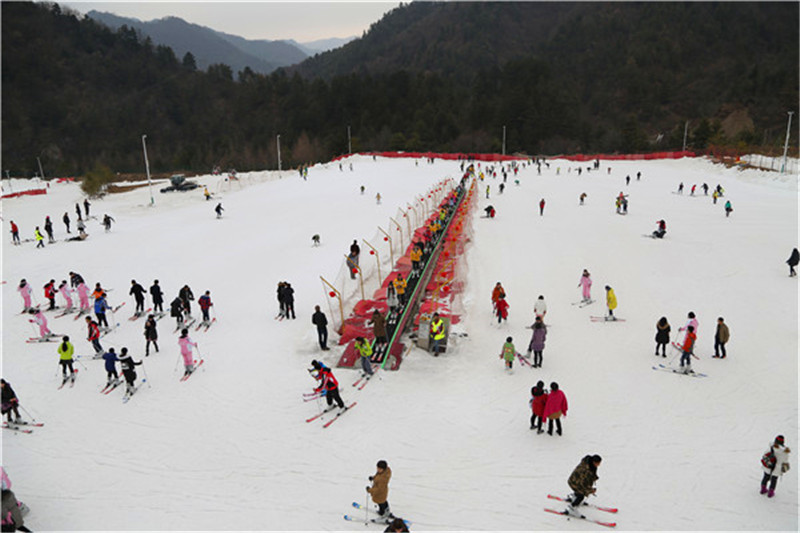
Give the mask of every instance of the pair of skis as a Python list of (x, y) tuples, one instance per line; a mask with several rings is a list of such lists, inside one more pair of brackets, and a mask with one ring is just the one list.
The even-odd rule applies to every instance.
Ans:
[(684, 373), (684, 370), (680, 368), (674, 368), (661, 364), (659, 364), (652, 367), (654, 371), (655, 370), (669, 372), (677, 374), (682, 375), (699, 378), (708, 377), (708, 375), (704, 373), (700, 373), (690, 369)]
[(115, 380), (106, 384), (100, 392), (103, 394), (107, 395), (118, 387), (123, 381), (124, 380), (119, 379), (115, 379)]
[(624, 322), (627, 320), (619, 318), (618, 318), (614, 316), (608, 317), (610, 316), (590, 316), (590, 320), (593, 322)]
[(216, 317), (215, 317), (209, 321), (201, 321), (199, 325), (195, 328), (195, 331), (199, 331), (201, 328), (205, 328), (204, 331), (208, 331), (212, 324), (216, 322)]
[(128, 403), (133, 395), (141, 388), (141, 384), (148, 382), (146, 378), (142, 379), (141, 383), (139, 386), (135, 386), (130, 390), (126, 390), (126, 391), (122, 399), (122, 403), (124, 404)]
[(188, 321), (184, 322), (180, 322), (175, 329), (173, 333), (177, 333), (184, 328), (189, 328), (196, 322), (196, 318), (192, 318)]
[(586, 306), (590, 305), (596, 301), (589, 299), (591, 300), (583, 300), (576, 302), (571, 303), (571, 305), (576, 306), (580, 308), (586, 307)]
[(152, 311), (152, 308), (149, 308), (144, 311), (140, 312), (133, 313), (135, 314), (128, 318), (129, 321), (135, 321), (139, 318), (148, 314)]
[[(358, 403), (353, 401), (351, 404), (347, 405), (341, 410), (336, 413), (333, 417), (328, 420), (323, 424), (323, 428), (327, 428), (334, 422), (342, 415), (348, 411)], [(319, 413), (305, 420), (308, 424), (313, 421), (338, 408), (338, 406), (330, 406)]]
[(26, 340), (27, 343), (56, 342), (60, 342), (61, 334), (50, 333), (42, 337), (32, 337)]
[[(367, 518), (359, 518), (352, 515), (345, 514), (343, 518), (346, 520), (354, 522), (359, 522), (372, 523), (387, 525), (387, 518), (380, 517), (374, 509), (365, 506), (357, 502), (352, 502), (352, 507), (367, 512)], [(411, 526), (412, 522), (404, 519), (403, 521), (408, 529)]]
[(70, 388), (74, 387), (75, 382), (77, 375), (78, 370), (73, 370), (73, 372), (68, 376), (63, 377), (60, 385), (57, 390), (61, 390), (69, 381), (70, 385)]
[(34, 431), (29, 427), (42, 427), (44, 423), (32, 421), (17, 420), (9, 423), (4, 421), (2, 425), (3, 429), (8, 429), (20, 433), (30, 434)]
[(179, 381), (183, 382), (188, 380), (198, 369), (204, 362), (204, 359), (200, 359), (199, 361), (194, 361), (194, 365), (193, 369), (189, 372), (184, 374)]
[[(581, 514), (578, 516), (571, 515), (564, 511), (559, 511), (549, 508), (543, 509), (547, 512), (560, 515), (568, 518), (573, 518), (585, 520), (599, 525), (612, 528), (617, 526), (616, 522), (612, 522), (594, 519)], [(616, 508), (600, 506), (588, 503), (589, 502), (584, 502), (578, 507), (587, 507), (602, 511), (609, 513), (617, 513), (618, 509)], [(571, 504), (567, 499), (550, 494), (546, 496), (551, 499)]]

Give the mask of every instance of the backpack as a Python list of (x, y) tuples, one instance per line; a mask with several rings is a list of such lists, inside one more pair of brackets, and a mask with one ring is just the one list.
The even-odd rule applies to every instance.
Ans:
[(775, 468), (777, 460), (773, 450), (771, 449), (761, 457), (761, 462), (762, 466), (766, 468), (771, 470)]

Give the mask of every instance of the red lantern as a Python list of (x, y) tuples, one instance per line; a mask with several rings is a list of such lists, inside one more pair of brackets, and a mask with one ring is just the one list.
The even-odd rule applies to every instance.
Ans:
[(333, 298), (334, 297), (336, 297), (336, 292), (332, 291), (330, 291), (329, 294), (329, 296)]
[(388, 237), (384, 237), (383, 240), (388, 242), (389, 238)]
[(374, 253), (374, 250), (370, 250), (369, 253), (370, 255), (374, 255), (375, 251)]

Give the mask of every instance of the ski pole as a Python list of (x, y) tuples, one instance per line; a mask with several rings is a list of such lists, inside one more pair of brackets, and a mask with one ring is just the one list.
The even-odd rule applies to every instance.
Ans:
[(367, 489), (365, 500), (365, 526), (368, 525), (369, 520), (368, 519), (369, 498), (369, 492)]
[(32, 421), (36, 422), (36, 418), (26, 409), (25, 409), (23, 405), (19, 404), (17, 405), (30, 417)]
[(176, 372), (178, 368), (179, 363), (182, 356), (183, 355), (179, 353), (178, 356), (174, 370), (174, 372)]
[(85, 370), (89, 370), (88, 369), (85, 364), (80, 361), (81, 360), (76, 358), (74, 361), (79, 363)]
[(144, 374), (145, 378), (145, 380), (148, 384), (148, 388), (152, 388), (149, 378), (147, 374), (146, 368), (144, 364), (142, 364), (142, 370)]

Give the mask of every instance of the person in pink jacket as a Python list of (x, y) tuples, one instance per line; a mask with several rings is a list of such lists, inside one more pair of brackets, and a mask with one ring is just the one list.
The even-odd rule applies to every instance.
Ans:
[(552, 382), (550, 388), (550, 394), (548, 395), (543, 414), (543, 417), (548, 420), (548, 434), (553, 435), (553, 423), (555, 420), (557, 435), (562, 435), (562, 430), (560, 418), (562, 415), (566, 417), (568, 406), (566, 397), (556, 382)]
[(184, 361), (185, 371), (184, 376), (187, 376), (193, 372), (194, 368), (192, 347), (197, 348), (197, 344), (190, 339), (188, 335), (189, 331), (188, 328), (183, 328), (178, 342)]
[(0, 467), (0, 483), (2, 486), (2, 519), (3, 531), (17, 531), (28, 532), (31, 530), (24, 526), (23, 512), (27, 512), (27, 505), (17, 501), (14, 493), (11, 489), (11, 482), (6, 473), (3, 467)]
[(59, 292), (65, 300), (66, 305), (65, 312), (73, 308), (72, 292), (66, 280), (63, 280), (59, 288)]
[(582, 287), (582, 302), (585, 303), (591, 301), (591, 289), (592, 281), (588, 270), (584, 269), (581, 278), (579, 282), (579, 286)]
[(79, 282), (76, 289), (79, 297), (80, 307), (80, 311), (90, 311), (89, 294), (89, 290), (85, 283)]
[[(698, 333), (699, 324), (695, 316), (695, 312), (688, 312), (688, 320), (685, 326), (678, 328), (680, 332), (688, 331), (688, 326), (693, 326), (695, 335), (699, 334)], [(686, 333), (683, 339), (680, 344), (684, 343), (686, 339)]]
[(23, 299), (24, 305), (23, 313), (28, 311), (32, 307), (31, 302), (32, 289), (25, 279), (22, 279), (17, 289)]
[(53, 335), (47, 326), (47, 320), (41, 310), (35, 309), (31, 309), (30, 314), (34, 315), (34, 318), (29, 320), (29, 322), (34, 323), (39, 326), (40, 337), (43, 338)]

